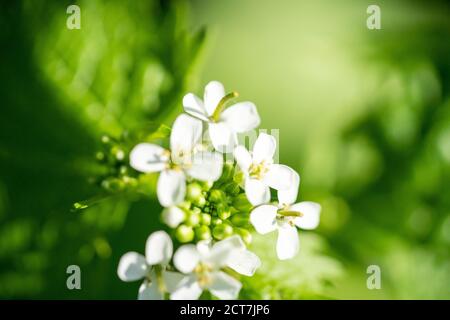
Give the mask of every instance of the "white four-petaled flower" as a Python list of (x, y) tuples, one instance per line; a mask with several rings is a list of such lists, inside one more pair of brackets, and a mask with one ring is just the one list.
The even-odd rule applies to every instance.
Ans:
[(239, 102), (223, 110), (224, 104), (227, 97), (223, 85), (217, 81), (212, 81), (206, 84), (203, 101), (193, 93), (189, 93), (184, 96), (183, 101), (184, 110), (189, 114), (207, 123), (209, 135), (212, 144), (217, 151), (227, 153), (232, 151), (237, 142), (237, 133), (243, 133), (254, 129), (260, 125), (260, 119), (256, 107), (252, 102)]
[(284, 260), (292, 258), (296, 255), (299, 249), (299, 239), (296, 227), (308, 230), (314, 229), (319, 225), (320, 213), (321, 208), (319, 204), (307, 201), (295, 203), (297, 196), (300, 177), (296, 175), (296, 182), (293, 187), (287, 190), (278, 191), (278, 205), (267, 204), (259, 206), (252, 210), (250, 217), (250, 221), (258, 233), (262, 234), (266, 234), (278, 229), (278, 236), (276, 249), (279, 260)]
[(166, 269), (171, 259), (173, 251), (173, 245), (170, 237), (165, 231), (158, 231), (151, 234), (147, 239), (145, 251), (145, 257), (137, 252), (127, 252), (120, 259), (117, 272), (120, 279), (127, 282), (145, 279), (139, 289), (138, 299), (143, 300), (160, 300), (164, 298), (164, 292), (172, 292), (183, 278), (183, 275), (177, 272), (167, 271)]
[(203, 151), (198, 149), (202, 133), (202, 122), (182, 113), (174, 122), (170, 138), (170, 151), (165, 149), (158, 145), (147, 143), (141, 143), (135, 146), (130, 154), (130, 165), (135, 169), (142, 172), (157, 172), (161, 171), (158, 181), (157, 188), (157, 196), (162, 206), (169, 207), (177, 204), (184, 200), (186, 189), (186, 175), (202, 181), (214, 181), (218, 179), (222, 173), (223, 161), (222, 155), (216, 152)]
[(260, 260), (255, 254), (247, 250), (244, 244), (239, 236), (234, 236), (218, 242), (212, 245), (209, 241), (200, 241), (195, 245), (191, 244), (181, 246), (176, 252), (174, 256), (174, 264), (177, 269), (187, 275), (178, 285), (176, 289), (170, 295), (171, 299), (176, 300), (184, 299), (191, 300), (198, 299), (204, 290), (209, 290), (212, 294), (221, 299), (236, 299), (241, 288), (241, 284), (238, 280), (224, 272), (221, 268), (228, 267), (243, 275), (251, 276), (260, 265)]
[(273, 163), (273, 159), (276, 149), (276, 141), (274, 136), (264, 133), (260, 133), (254, 144), (252, 154), (243, 146), (237, 146), (234, 151), (234, 155), (238, 165), (244, 174), (245, 179), (244, 184), (245, 193), (250, 203), (254, 206), (269, 202), (270, 200), (270, 187), (280, 191), (292, 188), (295, 184), (295, 180), (298, 175), (294, 170), (287, 166)]

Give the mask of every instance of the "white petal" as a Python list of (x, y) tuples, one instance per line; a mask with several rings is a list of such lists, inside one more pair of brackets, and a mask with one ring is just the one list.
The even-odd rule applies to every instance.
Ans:
[(163, 300), (163, 294), (159, 289), (156, 281), (151, 281), (153, 282), (149, 283), (146, 281), (144, 281), (139, 288), (138, 300)]
[(281, 205), (289, 205), (293, 204), (296, 200), (298, 195), (298, 191), (300, 182), (300, 177), (297, 172), (293, 171), (294, 175), (293, 174), (293, 179), (291, 187), (287, 189), (281, 190), (278, 191), (278, 200)]
[(228, 266), (237, 272), (243, 275), (249, 276), (253, 276), (256, 270), (261, 264), (261, 262), (258, 256), (252, 252), (248, 250), (234, 250), (231, 255), (228, 261)]
[(140, 143), (134, 147), (130, 153), (130, 166), (136, 170), (142, 172), (157, 172), (162, 170), (166, 168), (168, 160), (169, 160), (168, 153), (165, 149), (159, 146), (154, 144), (144, 143)]
[(222, 122), (217, 123), (209, 123), (208, 128), (210, 138), (213, 145), (216, 150), (223, 153), (228, 153), (232, 151), (234, 147), (237, 142), (237, 138), (236, 134), (232, 131), (228, 125)]
[(300, 212), (304, 215), (301, 217), (297, 217), (294, 221), (297, 226), (303, 229), (309, 230), (314, 229), (319, 225), (320, 217), (321, 206), (317, 203), (313, 202), (305, 201), (293, 205), (289, 208), (294, 211)]
[(256, 106), (251, 102), (241, 102), (231, 106), (223, 111), (220, 117), (220, 120), (225, 122), (229, 126), (231, 127), (234, 132), (240, 133), (249, 131), (254, 129), (259, 126), (260, 122), (260, 118), (256, 109)]
[(117, 273), (119, 278), (123, 281), (127, 282), (136, 280), (141, 279), (145, 276), (147, 272), (147, 267), (146, 262), (144, 256), (136, 252), (126, 252), (121, 258), (119, 262)]
[(195, 275), (189, 275), (182, 280), (175, 290), (171, 293), (170, 298), (172, 300), (197, 300), (200, 296), (203, 291), (198, 282)]
[(247, 198), (252, 205), (255, 206), (262, 204), (267, 203), (270, 201), (270, 190), (268, 186), (261, 181), (256, 179), (248, 178), (245, 181), (245, 191)]
[(276, 140), (274, 136), (264, 133), (260, 133), (253, 147), (253, 151), (252, 153), (253, 157), (253, 161), (257, 163), (264, 161), (271, 163), (276, 150)]
[(206, 85), (204, 93), (204, 103), (207, 114), (210, 116), (213, 114), (217, 106), (220, 101), (225, 95), (225, 91), (224, 87), (220, 82), (216, 81), (211, 81)]
[(187, 244), (189, 245), (184, 245), (179, 248), (175, 253), (173, 261), (176, 268), (180, 271), (184, 273), (188, 273), (192, 272), (199, 262), (200, 257), (198, 252), (196, 246), (192, 244)]
[(214, 295), (220, 299), (225, 300), (236, 299), (242, 286), (242, 285), (239, 281), (227, 274), (220, 271), (213, 274), (212, 283), (208, 285), (209, 291)]
[(146, 242), (146, 260), (149, 265), (167, 265), (172, 257), (173, 251), (173, 244), (171, 239), (169, 235), (164, 231), (156, 231), (149, 236)]
[(201, 138), (202, 132), (202, 122), (186, 114), (180, 114), (176, 119), (173, 124), (170, 139), (170, 144), (172, 155), (172, 160), (177, 163), (180, 163), (180, 160), (183, 160), (185, 156), (190, 156), (192, 150), (199, 142)]
[(299, 248), (299, 240), (298, 233), (296, 227), (292, 226), (288, 224), (284, 224), (278, 228), (278, 236), (276, 248), (277, 252), (277, 255), (280, 260), (284, 260), (293, 258), (298, 252)]
[(272, 205), (262, 205), (252, 210), (250, 217), (250, 221), (255, 228), (257, 232), (261, 234), (265, 234), (270, 232), (276, 229), (276, 216), (278, 208)]
[(194, 178), (203, 181), (215, 181), (220, 178), (222, 173), (223, 163), (223, 155), (216, 152), (212, 152), (202, 151), (201, 152), (197, 152), (193, 155), (191, 166), (186, 170), (189, 175)]
[(234, 150), (234, 156), (239, 167), (244, 173), (247, 173), (249, 168), (252, 163), (252, 157), (249, 151), (243, 146), (238, 145)]
[(289, 167), (285, 165), (273, 164), (269, 166), (269, 171), (265, 175), (263, 179), (264, 183), (274, 189), (279, 190), (285, 190), (290, 188), (294, 185), (296, 174), (294, 170)]
[(162, 213), (162, 219), (165, 224), (172, 228), (176, 228), (180, 223), (184, 221), (185, 217), (185, 214), (183, 210), (175, 206), (170, 206), (172, 207), (165, 208)]
[(236, 235), (215, 243), (212, 247), (207, 254), (204, 254), (203, 260), (213, 266), (213, 268), (218, 269), (228, 264), (232, 254), (235, 251), (240, 251), (245, 250), (245, 245), (240, 237)]
[(183, 201), (185, 197), (186, 189), (185, 180), (185, 176), (183, 172), (178, 170), (165, 170), (160, 173), (157, 185), (157, 195), (160, 202), (162, 206), (167, 207), (175, 205)]
[(187, 93), (183, 98), (183, 105), (185, 112), (199, 119), (204, 121), (208, 121), (208, 119), (205, 108), (204, 109), (203, 101), (195, 95), (191, 93)]
[(234, 235), (232, 236), (227, 238), (218, 242), (217, 242), (213, 245), (213, 249), (215, 248), (224, 247), (222, 246), (228, 247), (232, 249), (243, 250), (247, 249), (246, 248), (245, 244), (240, 236), (236, 235)]
[(212, 245), (212, 241), (211, 239), (209, 240), (202, 240), (198, 242), (197, 242), (196, 246), (197, 252), (198, 250), (200, 260), (202, 261), (208, 258), (210, 254), (210, 252)]
[(186, 276), (187, 275), (182, 274), (178, 272), (165, 271), (162, 273), (163, 277), (165, 286), (168, 292), (170, 293), (176, 290)]

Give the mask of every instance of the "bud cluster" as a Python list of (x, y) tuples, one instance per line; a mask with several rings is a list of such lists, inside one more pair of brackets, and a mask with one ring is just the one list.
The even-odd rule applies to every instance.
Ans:
[(175, 237), (179, 242), (184, 243), (203, 240), (222, 240), (233, 235), (239, 235), (247, 245), (251, 243), (251, 234), (248, 230), (250, 226), (249, 219), (249, 214), (252, 207), (248, 201), (244, 192), (239, 186), (241, 173), (235, 172), (233, 164), (226, 163), (223, 169), (222, 176), (215, 183), (193, 180), (187, 184), (186, 196), (186, 200), (179, 204), (178, 207), (183, 210), (185, 215), (178, 226), (175, 231)]
[(95, 155), (97, 162), (101, 164), (103, 171), (99, 178), (96, 179), (95, 183), (99, 184), (101, 188), (108, 192), (113, 193), (136, 187), (138, 184), (137, 173), (129, 167), (128, 155), (129, 151), (124, 146), (125, 144), (122, 138), (118, 139), (113, 138), (105, 134), (101, 139), (101, 148)]

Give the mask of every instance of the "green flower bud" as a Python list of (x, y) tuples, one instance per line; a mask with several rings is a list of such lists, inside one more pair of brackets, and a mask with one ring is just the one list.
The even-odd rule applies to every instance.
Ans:
[(192, 227), (182, 224), (176, 229), (175, 234), (176, 239), (182, 243), (186, 243), (192, 241), (194, 238), (194, 231), (192, 228)]
[(251, 210), (252, 206), (253, 205), (249, 202), (245, 193), (242, 193), (234, 197), (233, 203), (233, 207), (242, 212), (248, 212)]
[(223, 220), (224, 220), (228, 219), (231, 215), (231, 213), (229, 209), (228, 208), (224, 208), (220, 210), (218, 210), (218, 217)]
[(237, 196), (239, 194), (240, 190), (240, 186), (238, 184), (234, 183), (230, 183), (226, 184), (224, 189), (225, 189), (226, 192), (234, 196)]
[(105, 154), (103, 152), (99, 151), (100, 152), (97, 152), (95, 156), (98, 161), (102, 161), (105, 160)]
[(187, 216), (186, 223), (189, 226), (195, 226), (199, 225), (201, 216), (200, 217), (200, 213), (189, 212)]
[(211, 237), (211, 233), (210, 229), (206, 225), (202, 225), (202, 226), (195, 228), (195, 235), (198, 240), (209, 240)]
[(128, 168), (126, 166), (122, 165), (121, 167), (120, 165), (119, 171), (121, 175), (123, 175), (127, 174), (128, 170)]
[(219, 203), (223, 202), (226, 198), (226, 197), (225, 193), (222, 190), (214, 189), (210, 191), (210, 194), (208, 200), (211, 202), (215, 203)]
[(245, 178), (244, 174), (241, 170), (240, 172), (236, 173), (233, 178), (233, 181), (238, 184), (242, 184), (244, 182), (244, 178)]
[(132, 187), (136, 187), (138, 184), (138, 180), (135, 178), (127, 176), (124, 176), (122, 179), (125, 184)]
[(234, 172), (234, 165), (231, 163), (225, 163), (223, 167), (222, 174), (219, 180), (219, 181), (224, 182), (228, 181), (233, 178)]
[(188, 199), (194, 202), (201, 196), (202, 196), (202, 190), (201, 186), (197, 183), (193, 182), (195, 183), (191, 183), (187, 186), (186, 195), (187, 199)]
[(119, 147), (117, 146), (113, 146), (110, 151), (110, 152), (118, 161), (124, 160), (125, 156), (125, 152)]
[(204, 225), (209, 226), (211, 223), (211, 215), (204, 213), (202, 213), (200, 219), (200, 223)]
[(111, 140), (109, 136), (105, 135), (104, 134), (101, 138), (102, 143), (107, 144), (111, 142)]
[(233, 233), (233, 228), (228, 224), (222, 223), (224, 224), (216, 225), (213, 229), (213, 235), (215, 239), (220, 240), (224, 239), (227, 237), (231, 236)]
[(214, 217), (213, 219), (212, 217), (212, 222), (211, 220), (212, 225), (219, 225), (223, 223), (223, 221), (219, 218)]
[(206, 202), (206, 201), (205, 197), (201, 195), (201, 196), (198, 197), (194, 200), (193, 201), (194, 204), (199, 207), (202, 208), (205, 206)]
[(245, 213), (246, 214), (236, 214), (232, 216), (230, 220), (231, 220), (232, 224), (239, 227), (243, 227), (249, 224), (249, 214)]
[(102, 187), (112, 192), (115, 192), (123, 190), (124, 186), (124, 182), (122, 180), (115, 178), (109, 178), (107, 179), (102, 181), (101, 186), (102, 184)]
[(201, 184), (202, 190), (207, 191), (209, 191), (212, 187), (214, 183), (211, 181), (203, 181), (199, 184)]
[(179, 207), (185, 210), (190, 210), (191, 204), (192, 203), (188, 201), (185, 201), (181, 202), (179, 205), (178, 203), (178, 207)]
[(236, 228), (235, 231), (242, 239), (246, 245), (249, 245), (252, 241), (252, 237), (251, 233), (247, 230), (242, 228)]

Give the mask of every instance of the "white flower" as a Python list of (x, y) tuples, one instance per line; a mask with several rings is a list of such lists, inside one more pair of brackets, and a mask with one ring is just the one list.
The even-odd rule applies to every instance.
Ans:
[(256, 206), (270, 201), (270, 191), (269, 187), (279, 190), (287, 190), (293, 186), (298, 175), (294, 170), (287, 166), (273, 163), (273, 158), (276, 148), (276, 141), (274, 137), (264, 133), (260, 133), (253, 147), (252, 154), (244, 146), (238, 146), (235, 148), (234, 155), (238, 165), (243, 172), (245, 178), (244, 187), (247, 198), (252, 205)]
[(297, 174), (296, 179), (296, 183), (292, 188), (282, 191), (278, 191), (278, 198), (279, 202), (278, 206), (268, 204), (259, 206), (252, 210), (250, 217), (250, 221), (258, 233), (263, 234), (278, 230), (278, 236), (276, 248), (278, 257), (281, 260), (293, 258), (298, 252), (299, 248), (299, 240), (296, 227), (308, 230), (314, 229), (319, 225), (320, 213), (321, 208), (319, 204), (307, 201), (293, 204), (296, 200), (300, 178)]
[(127, 282), (145, 279), (139, 289), (138, 300), (160, 300), (164, 298), (164, 292), (172, 292), (183, 278), (183, 275), (177, 272), (166, 271), (166, 268), (172, 256), (173, 250), (173, 245), (171, 239), (167, 233), (163, 231), (158, 231), (151, 234), (148, 238), (146, 244), (145, 257), (137, 252), (127, 252), (121, 258), (118, 267), (117, 273), (120, 279)]
[(177, 269), (187, 275), (170, 295), (171, 299), (176, 300), (194, 300), (199, 298), (203, 290), (207, 289), (214, 295), (221, 299), (236, 299), (242, 286), (240, 282), (231, 276), (220, 270), (224, 267), (228, 267), (243, 275), (251, 276), (260, 265), (260, 260), (255, 254), (247, 250), (244, 244), (239, 236), (233, 236), (212, 245), (207, 241), (201, 241), (195, 245), (191, 244), (180, 247), (176, 252), (174, 256), (174, 263)]
[(204, 97), (203, 101), (193, 93), (189, 93), (184, 96), (183, 101), (184, 110), (189, 114), (199, 119), (208, 123), (208, 130), (211, 141), (216, 150), (222, 152), (231, 152), (237, 142), (237, 133), (241, 133), (252, 130), (259, 126), (260, 120), (256, 107), (252, 102), (243, 102), (237, 103), (224, 110), (223, 109), (226, 101), (236, 96), (236, 92), (226, 95), (223, 85), (217, 81), (210, 81), (205, 88)]
[(157, 172), (161, 171), (157, 185), (157, 196), (162, 206), (169, 207), (177, 204), (184, 200), (186, 189), (186, 174), (196, 179), (204, 181), (214, 181), (218, 179), (222, 172), (223, 162), (223, 158), (221, 154), (214, 152), (202, 151), (196, 150), (202, 135), (202, 122), (182, 113), (174, 122), (170, 138), (170, 147), (171, 151), (165, 149), (157, 145), (148, 143), (141, 143), (135, 146), (130, 154), (130, 165), (138, 171), (145, 172)]

